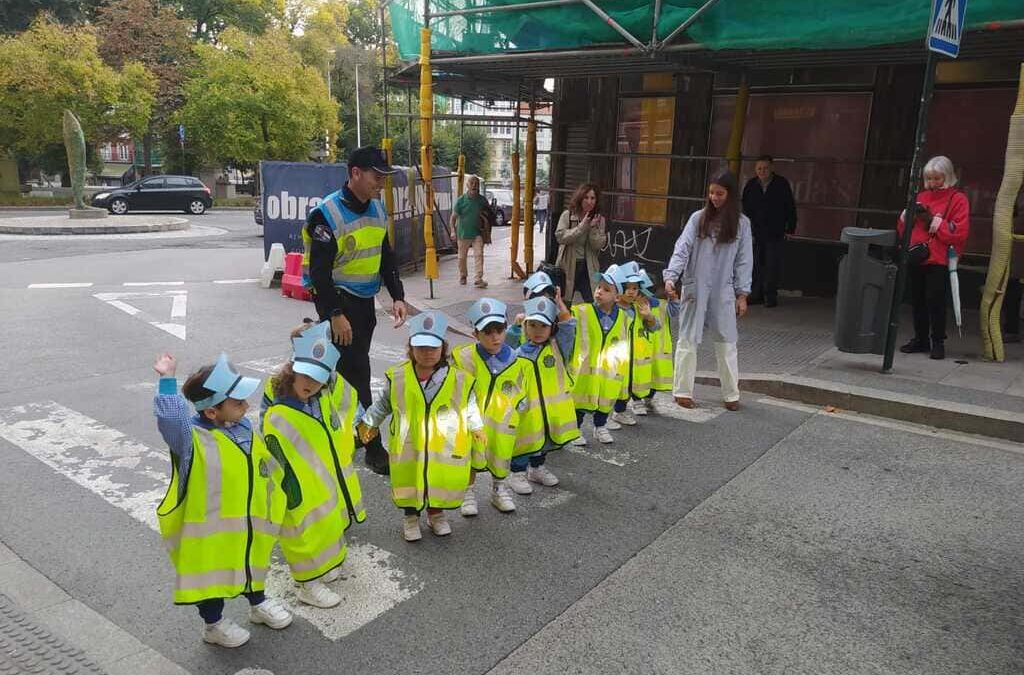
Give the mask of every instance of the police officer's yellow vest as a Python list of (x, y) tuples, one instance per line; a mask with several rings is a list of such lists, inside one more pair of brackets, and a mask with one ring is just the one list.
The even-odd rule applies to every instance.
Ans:
[(253, 434), (251, 450), (248, 454), (221, 430), (192, 427), (193, 456), (185, 490), (179, 499), (181, 477), (175, 465), (167, 492), (157, 509), (160, 530), (176, 572), (174, 599), (175, 604), (194, 604), (207, 599), (228, 598), (244, 593), (264, 590), (272, 550), (285, 515), (286, 501), (280, 486), (284, 471), (267, 450), (259, 434)]
[(644, 398), (650, 394), (652, 387), (655, 333), (650, 332), (645, 328), (643, 319), (635, 308), (633, 318), (625, 317), (628, 323), (630, 350), (630, 359), (627, 377), (627, 384), (628, 394), (638, 398)]
[[(318, 396), (321, 420), (279, 402), (268, 409), (263, 421), (263, 431), (268, 443), (277, 442), (297, 480), (301, 494), (301, 503), (287, 510), (280, 536), (281, 548), (296, 581), (310, 581), (323, 575), (344, 562), (347, 551), (343, 535), (353, 521), (363, 522), (365, 514), (358, 477), (352, 465), (354, 449), (353, 427), (355, 412), (355, 391), (340, 378), (334, 378), (342, 383)], [(334, 391), (348, 398), (339, 400), (340, 408), (335, 405)]]
[[(343, 199), (341, 190), (327, 196), (310, 214), (320, 212), (333, 231), (337, 244), (337, 250), (332, 273), (334, 285), (356, 296), (366, 298), (375, 296), (380, 288), (381, 249), (387, 233), (386, 213), (378, 200), (371, 200), (365, 213), (359, 214), (348, 208)], [(304, 249), (302, 272), (305, 285), (311, 286), (309, 275), (309, 261), (312, 242), (307, 225), (301, 230)]]
[(474, 377), (474, 388), (484, 425), (487, 438), (486, 454), (488, 470), (499, 479), (509, 476), (511, 460), (515, 454), (515, 439), (520, 419), (520, 413), (526, 399), (526, 381), (529, 376), (527, 366), (516, 357), (501, 373), (492, 374), (479, 354), (475, 342), (455, 348), (452, 358), (456, 366)]
[(393, 503), (400, 508), (454, 508), (460, 506), (471, 478), (471, 464), (478, 455), (474, 450), (472, 437), (466, 421), (466, 411), (473, 386), (473, 377), (453, 367), (448, 367), (440, 389), (428, 405), (412, 364), (407, 361), (385, 371), (390, 384), (390, 403), (392, 412), (389, 441), (390, 479)]
[(588, 303), (572, 306), (572, 312), (577, 321), (571, 372), (574, 380), (573, 395), (576, 410), (590, 412), (611, 412), (614, 402), (624, 396), (629, 364), (629, 347), (627, 317), (623, 311), (618, 311), (614, 323), (607, 332), (603, 331), (594, 304)]
[(670, 320), (664, 304), (651, 308), (652, 313), (660, 324), (659, 330), (652, 335), (653, 345), (652, 389), (656, 391), (672, 391), (674, 366)]
[(541, 450), (547, 440), (556, 446), (561, 446), (580, 436), (576, 421), (575, 408), (572, 397), (572, 381), (556, 343), (552, 338), (540, 350), (535, 361), (523, 356), (517, 357), (527, 365), (529, 373), (527, 380), (527, 407), (520, 417), (515, 443), (514, 455), (532, 454)]

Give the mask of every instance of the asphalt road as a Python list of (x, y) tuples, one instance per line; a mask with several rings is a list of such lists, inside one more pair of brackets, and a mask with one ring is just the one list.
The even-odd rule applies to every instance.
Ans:
[[(217, 675), (261, 668), (277, 675), (335, 673), (1021, 673), (1024, 669), (1022, 562), (1024, 558), (1024, 454), (1021, 447), (749, 397), (736, 415), (713, 407), (717, 391), (699, 390), (708, 407), (691, 415), (671, 409), (616, 434), (615, 445), (556, 454), (549, 463), (563, 484), (519, 499), (516, 514), (499, 514), (482, 500), (480, 517), (468, 521), (455, 514), (453, 536), (408, 544), (400, 539), (401, 514), (389, 503), (385, 479), (362, 471), (369, 520), (352, 531), (345, 578), (334, 586), (346, 599), (337, 610), (305, 612), (282, 633), (255, 628), (251, 643), (238, 651), (212, 648), (198, 641), (199, 621), (193, 610), (170, 605), (171, 568), (152, 524), (152, 511), (167, 482), (167, 461), (151, 412), (154, 355), (165, 349), (178, 353), (182, 375), (225, 351), (249, 373), (264, 376), (286, 358), (288, 330), (313, 308), (247, 281), (259, 275), (261, 244), (247, 212), (214, 213), (197, 220), (225, 233), (178, 239), (4, 240), (0, 250), (0, 310), (4, 319), (3, 379), (0, 388), (0, 540), (63, 589), (190, 672)], [(400, 359), (405, 338), (381, 311), (372, 356), (375, 377)], [(292, 593), (287, 579), (274, 581), (276, 592)], [(244, 602), (233, 601), (228, 612), (241, 618)]]

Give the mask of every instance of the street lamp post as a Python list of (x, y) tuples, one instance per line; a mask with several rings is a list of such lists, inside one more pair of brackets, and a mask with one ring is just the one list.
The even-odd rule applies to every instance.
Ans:
[(362, 147), (361, 134), (361, 110), (360, 99), (359, 76), (359, 62), (356, 60), (355, 67), (355, 96), (356, 112), (357, 134), (357, 147)]

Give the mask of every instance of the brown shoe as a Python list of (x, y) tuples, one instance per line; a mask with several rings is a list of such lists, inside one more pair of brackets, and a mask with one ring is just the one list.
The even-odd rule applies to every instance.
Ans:
[(479, 280), (474, 283), (475, 287), (483, 289), (488, 287), (488, 282), (484, 280)]
[(693, 409), (697, 407), (696, 403), (692, 398), (688, 397), (682, 397), (678, 396), (674, 398), (676, 404), (684, 408), (689, 409)]
[(461, 277), (459, 281), (460, 285), (465, 285), (467, 284), (467, 280), (465, 277)]
[(727, 401), (729, 402), (724, 402), (724, 406), (726, 410), (735, 412), (739, 410), (740, 406), (738, 401)]

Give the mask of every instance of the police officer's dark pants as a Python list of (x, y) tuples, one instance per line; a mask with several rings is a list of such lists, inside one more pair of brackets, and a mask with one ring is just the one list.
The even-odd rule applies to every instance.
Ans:
[(754, 258), (753, 271), (752, 295), (756, 301), (762, 299), (773, 304), (777, 301), (777, 291), (781, 275), (783, 248), (786, 239), (767, 239), (763, 237), (754, 238), (753, 251)]
[[(376, 312), (373, 298), (361, 298), (346, 294), (346, 317), (352, 326), (352, 341), (350, 345), (338, 347), (341, 356), (337, 364), (337, 370), (356, 390), (360, 402), (366, 410), (372, 403), (372, 396), (370, 384), (371, 374), (369, 352), (373, 334), (376, 324)], [(388, 460), (379, 436), (366, 445), (368, 463), (383, 464)]]

